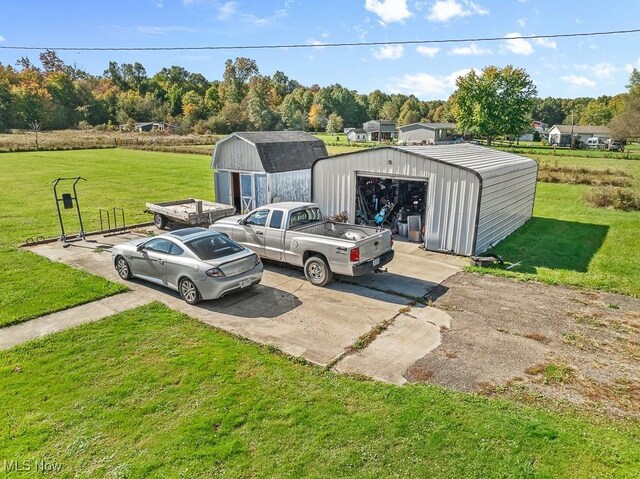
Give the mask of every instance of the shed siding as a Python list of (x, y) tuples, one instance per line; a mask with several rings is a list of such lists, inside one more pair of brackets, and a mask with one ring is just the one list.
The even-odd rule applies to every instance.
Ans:
[(279, 198), (279, 201), (290, 201), (311, 202), (311, 169), (304, 170), (298, 170), (280, 173), (275, 173), (268, 175), (269, 181), (269, 203), (275, 198)]
[(225, 204), (233, 204), (233, 201), (231, 197), (230, 178), (230, 173), (227, 171), (216, 171), (214, 174), (214, 190), (216, 201)]
[(243, 140), (236, 137), (229, 137), (228, 140), (219, 142), (216, 148), (220, 150), (215, 155), (216, 162), (213, 167), (224, 170), (242, 171), (265, 172), (255, 146)]
[(537, 167), (533, 166), (519, 171), (511, 171), (506, 174), (488, 179), (483, 186), (475, 252), (479, 254), (502, 240), (524, 224), (531, 216), (537, 176)]
[(472, 254), (478, 195), (480, 184), (478, 177), (473, 173), (457, 167), (414, 155), (391, 147), (344, 155), (333, 159), (324, 159), (316, 162), (313, 168), (313, 200), (318, 203), (325, 214), (330, 215), (346, 211), (350, 222), (355, 222), (355, 195), (357, 174), (376, 176), (395, 176), (417, 181), (428, 181), (426, 209), (426, 247), (431, 250), (452, 252), (465, 255)]

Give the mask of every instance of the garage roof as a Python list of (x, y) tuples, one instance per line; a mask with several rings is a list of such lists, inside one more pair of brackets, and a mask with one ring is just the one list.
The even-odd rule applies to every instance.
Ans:
[(460, 144), (390, 147), (413, 155), (440, 162), (453, 165), (474, 172), (484, 180), (530, 167), (537, 168), (535, 160), (514, 154), (478, 145), (467, 143)]
[[(305, 169), (309, 169), (317, 159), (328, 156), (324, 142), (308, 133), (300, 131), (264, 131), (262, 132), (235, 132), (219, 141), (218, 145), (233, 139), (245, 141), (256, 147), (257, 152), (265, 172), (274, 173)], [(216, 156), (221, 149), (216, 147), (212, 163), (212, 169), (216, 162)]]

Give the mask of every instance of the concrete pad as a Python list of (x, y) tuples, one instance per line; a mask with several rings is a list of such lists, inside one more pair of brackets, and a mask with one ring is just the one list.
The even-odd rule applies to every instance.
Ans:
[(44, 316), (19, 324), (0, 329), (0, 350), (7, 349), (27, 341), (71, 328), (82, 324), (100, 320), (119, 312), (148, 303), (150, 300), (133, 292), (120, 294), (73, 308)]
[(406, 370), (418, 360), (436, 348), (441, 344), (440, 327), (450, 327), (450, 316), (443, 311), (429, 307), (423, 308), (414, 308), (408, 313), (399, 315), (387, 330), (383, 332), (370, 344), (364, 349), (346, 357), (335, 366), (336, 370), (342, 373), (366, 375), (374, 379), (400, 385), (407, 382), (403, 375)]
[(395, 255), (393, 261), (385, 266), (387, 273), (365, 275), (357, 278), (345, 277), (339, 278), (343, 281), (411, 298), (423, 298), (433, 289), (449, 277), (461, 271), (468, 262), (467, 258), (430, 252), (419, 248), (419, 243), (395, 242), (394, 247)]

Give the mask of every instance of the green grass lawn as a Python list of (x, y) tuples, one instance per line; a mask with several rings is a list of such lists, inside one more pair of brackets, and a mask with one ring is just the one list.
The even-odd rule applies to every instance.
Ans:
[[(89, 231), (99, 229), (99, 207), (111, 210), (114, 206), (125, 208), (127, 224), (152, 220), (151, 216), (144, 212), (145, 202), (177, 199), (190, 196), (213, 199), (212, 173), (209, 168), (210, 158), (206, 156), (162, 153), (119, 149), (48, 152), (8, 153), (0, 154), (0, 189), (3, 193), (0, 221), (0, 280), (4, 286), (0, 291), (0, 327), (87, 302), (125, 290), (123, 286), (69, 267), (54, 263), (33, 254), (15, 249), (16, 244), (38, 236), (52, 237), (60, 234), (51, 182), (56, 177), (84, 176), (88, 181), (78, 183), (78, 194), (85, 227)], [(74, 210), (66, 210), (64, 215), (67, 234), (77, 233), (79, 227)], [(59, 193), (70, 192), (69, 188), (60, 186)]]
[(0, 353), (0, 401), (5, 412), (0, 416), (0, 459), (25, 461), (43, 458), (62, 467), (60, 477), (390, 477), (476, 478), (533, 477), (634, 477), (640, 468), (640, 430), (637, 423), (584, 418), (578, 415), (553, 413), (431, 386), (398, 387), (375, 382), (360, 382), (293, 361), (257, 346), (215, 330), (155, 303)]
[[(538, 183), (533, 219), (523, 227), (491, 250), (513, 263), (522, 261), (521, 265), (508, 272), (504, 271), (472, 268), (473, 270), (542, 281), (553, 284), (563, 284), (619, 292), (640, 297), (640, 213), (588, 207), (581, 199), (591, 186)], [(593, 168), (623, 169), (633, 175), (633, 190), (640, 193), (640, 161), (599, 158), (557, 157), (546, 155), (531, 155), (538, 161)]]

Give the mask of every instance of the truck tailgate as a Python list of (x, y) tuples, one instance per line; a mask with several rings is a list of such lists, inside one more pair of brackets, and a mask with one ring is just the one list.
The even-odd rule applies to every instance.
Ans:
[(358, 242), (360, 249), (360, 262), (370, 260), (383, 254), (391, 249), (391, 232), (388, 230), (384, 230)]

